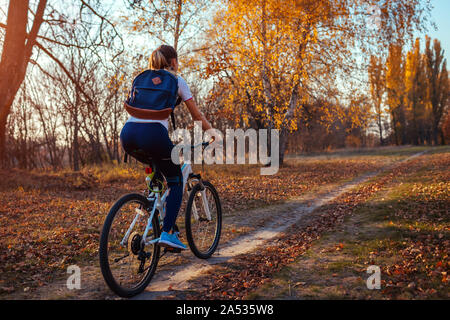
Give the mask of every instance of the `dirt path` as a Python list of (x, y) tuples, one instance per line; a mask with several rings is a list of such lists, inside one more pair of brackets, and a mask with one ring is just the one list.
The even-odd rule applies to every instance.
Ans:
[[(449, 299), (448, 280), (447, 275), (450, 270), (446, 262), (449, 252), (449, 221), (448, 217), (449, 171), (450, 154), (448, 152), (426, 155), (397, 167), (383, 177), (378, 177), (363, 186), (369, 192), (348, 194), (333, 208), (343, 216), (338, 224), (326, 231), (290, 263), (284, 264), (276, 273), (272, 273), (265, 283), (246, 294), (244, 299), (269, 300), (337, 299), (428, 300)], [(366, 281), (369, 277), (367, 271), (368, 265), (377, 265), (381, 271), (380, 290), (368, 290)], [(225, 269), (219, 274), (226, 274)], [(325, 215), (321, 207), (320, 212)], [(227, 270), (233, 270), (228, 266)]]
[(314, 198), (305, 198), (289, 202), (281, 206), (277, 206), (276, 211), (271, 207), (266, 208), (264, 211), (270, 210), (272, 219), (268, 221), (260, 228), (252, 232), (236, 238), (219, 248), (218, 252), (211, 258), (207, 260), (191, 259), (189, 263), (172, 268), (161, 272), (157, 272), (155, 276), (145, 292), (135, 297), (134, 299), (144, 300), (157, 299), (172, 295), (174, 291), (184, 291), (189, 290), (192, 282), (195, 278), (204, 274), (218, 264), (226, 262), (238, 255), (253, 251), (266, 242), (278, 237), (289, 227), (313, 212), (316, 209), (332, 201), (339, 196), (380, 173), (390, 169), (395, 166), (424, 154), (423, 152), (414, 155), (408, 158), (386, 167), (379, 171), (368, 173), (332, 190), (326, 194), (322, 194)]
[[(224, 244), (220, 245), (213, 257), (207, 260), (201, 260), (194, 257), (190, 251), (168, 257), (161, 260), (156, 273), (145, 292), (133, 298), (140, 300), (161, 299), (172, 296), (177, 291), (189, 291), (196, 279), (212, 269), (216, 266), (229, 261), (235, 257), (255, 250), (269, 241), (278, 237), (288, 228), (299, 221), (307, 220), (316, 209), (332, 201), (339, 196), (371, 178), (404, 162), (419, 156), (426, 152), (421, 152), (385, 167), (378, 171), (365, 174), (345, 184), (328, 186), (316, 193), (308, 194), (300, 198), (288, 201), (282, 204), (261, 208), (254, 209), (246, 213), (253, 219), (242, 219), (238, 225), (251, 227), (251, 231), (238, 236)], [(82, 290), (68, 290), (66, 286), (66, 278), (40, 288), (31, 294), (27, 293), (18, 294), (15, 298), (38, 299), (118, 299), (107, 287), (100, 274), (98, 262), (94, 261), (90, 266), (81, 266), (82, 282)], [(224, 224), (229, 220), (234, 217), (228, 217), (224, 220)]]

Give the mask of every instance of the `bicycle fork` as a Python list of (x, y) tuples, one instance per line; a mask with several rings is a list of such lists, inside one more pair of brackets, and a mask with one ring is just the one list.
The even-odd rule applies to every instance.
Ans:
[[(208, 201), (207, 200), (206, 194), (206, 190), (201, 180), (199, 180), (199, 184), (201, 185), (201, 189), (200, 191), (202, 199), (203, 207), (204, 208), (207, 220), (210, 221), (212, 220)], [(194, 200), (193, 205), (193, 213), (195, 220), (199, 220), (199, 216), (198, 211)]]

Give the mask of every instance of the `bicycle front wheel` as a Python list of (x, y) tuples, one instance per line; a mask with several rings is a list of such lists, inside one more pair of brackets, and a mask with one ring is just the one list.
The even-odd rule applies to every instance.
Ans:
[(213, 185), (207, 181), (203, 181), (204, 189), (200, 184), (196, 184), (191, 191), (187, 204), (185, 217), (186, 235), (191, 250), (197, 258), (208, 259), (216, 250), (220, 240), (222, 221), (222, 211), (219, 196)]
[[(143, 291), (149, 283), (155, 272), (159, 258), (160, 250), (158, 245), (154, 242), (150, 245), (145, 245), (145, 240), (149, 241), (159, 239), (160, 233), (157, 215), (154, 216), (150, 228), (149, 219), (150, 202), (142, 195), (138, 194), (127, 194), (119, 199), (112, 207), (106, 218), (101, 235), (100, 240), (99, 254), (101, 271), (105, 281), (111, 290), (121, 297), (131, 297)], [(149, 228), (146, 239), (142, 239), (147, 225)]]

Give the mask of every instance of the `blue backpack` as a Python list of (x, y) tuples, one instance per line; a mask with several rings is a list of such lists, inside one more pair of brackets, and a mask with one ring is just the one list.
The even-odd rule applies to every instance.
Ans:
[(146, 70), (137, 76), (133, 81), (132, 88), (126, 101), (125, 102), (125, 108), (129, 114), (135, 117), (143, 119), (154, 119), (159, 120), (166, 119), (170, 114), (172, 117), (172, 121), (174, 121), (173, 114), (174, 107), (179, 103), (178, 96), (178, 80), (173, 74), (165, 70)]

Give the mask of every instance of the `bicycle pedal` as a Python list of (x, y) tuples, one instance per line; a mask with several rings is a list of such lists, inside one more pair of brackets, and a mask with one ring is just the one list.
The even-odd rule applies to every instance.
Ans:
[(181, 253), (182, 250), (178, 248), (168, 247), (167, 246), (164, 250), (164, 252), (177, 253)]

